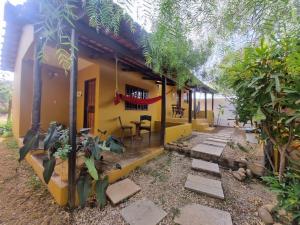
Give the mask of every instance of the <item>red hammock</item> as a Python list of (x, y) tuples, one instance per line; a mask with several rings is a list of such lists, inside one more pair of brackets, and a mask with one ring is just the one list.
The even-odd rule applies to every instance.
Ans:
[(116, 95), (114, 99), (114, 103), (115, 105), (119, 104), (121, 100), (128, 102), (132, 104), (141, 105), (149, 105), (154, 103), (160, 100), (161, 100), (161, 96), (160, 96), (153, 98), (142, 99), (129, 96), (124, 95), (122, 94), (116, 93)]

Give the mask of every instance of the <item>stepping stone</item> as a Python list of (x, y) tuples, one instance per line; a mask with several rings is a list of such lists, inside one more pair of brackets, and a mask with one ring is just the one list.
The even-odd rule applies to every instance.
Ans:
[(220, 176), (220, 172), (219, 165), (215, 163), (213, 163), (198, 159), (193, 159), (192, 162), (192, 169), (201, 171), (209, 173), (215, 175)]
[(231, 139), (231, 137), (232, 136), (228, 135), (214, 134), (216, 135), (212, 135), (212, 137), (216, 137), (226, 139)]
[(177, 224), (184, 225), (232, 225), (232, 221), (230, 213), (225, 211), (220, 210), (197, 204), (189, 204), (191, 205), (187, 205), (182, 208), (180, 208), (180, 213), (177, 217), (176, 215), (174, 222)]
[(195, 146), (194, 146), (191, 151), (191, 157), (195, 158), (202, 159), (209, 161), (218, 161), (222, 153), (224, 148), (216, 146), (204, 144), (199, 144)]
[(255, 134), (253, 133), (246, 133), (246, 141), (248, 141), (250, 143), (254, 144), (258, 144), (258, 139), (257, 139)]
[(220, 199), (224, 199), (224, 195), (222, 186), (220, 181), (199, 176), (197, 176), (189, 174), (187, 178), (187, 180), (185, 184), (185, 188), (191, 191), (192, 191), (203, 194), (208, 195), (208, 196)]
[(144, 199), (146, 200), (141, 200), (137, 201), (125, 208), (121, 210), (121, 214), (124, 219), (128, 224), (133, 225), (155, 225), (159, 223), (167, 214), (164, 210), (157, 206), (151, 201)]
[(208, 138), (205, 140), (211, 141), (223, 143), (226, 143), (227, 145), (228, 140), (217, 138)]
[(220, 147), (224, 148), (227, 144), (228, 143), (224, 143), (212, 141), (207, 140), (202, 143), (204, 144), (211, 145)]
[(106, 194), (112, 203), (114, 205), (115, 205), (132, 196), (141, 190), (141, 188), (128, 178), (121, 181), (115, 183), (109, 186), (106, 191)]

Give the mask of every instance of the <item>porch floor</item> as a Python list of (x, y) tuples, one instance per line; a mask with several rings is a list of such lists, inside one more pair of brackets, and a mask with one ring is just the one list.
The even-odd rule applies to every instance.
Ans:
[(101, 155), (103, 155), (103, 162), (102, 164), (103, 172), (113, 170), (111, 169), (116, 169), (116, 164), (122, 165), (121, 166), (121, 167), (129, 163), (139, 159), (145, 156), (150, 153), (154, 150), (159, 148), (162, 147), (160, 143), (160, 136), (161, 136), (159, 132), (155, 133), (152, 132), (150, 144), (149, 142), (149, 138), (148, 133), (143, 134), (141, 139), (134, 138), (133, 142), (131, 142), (131, 138), (126, 138), (125, 137), (124, 142), (126, 149), (126, 151), (122, 154), (116, 154), (109, 152), (105, 152)]

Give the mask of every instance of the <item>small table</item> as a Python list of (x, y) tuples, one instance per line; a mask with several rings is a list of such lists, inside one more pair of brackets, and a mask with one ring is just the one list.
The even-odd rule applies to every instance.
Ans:
[(136, 128), (136, 132), (135, 137), (142, 139), (141, 132), (140, 128), (141, 126), (144, 122), (138, 121), (131, 121), (132, 124), (135, 124)]

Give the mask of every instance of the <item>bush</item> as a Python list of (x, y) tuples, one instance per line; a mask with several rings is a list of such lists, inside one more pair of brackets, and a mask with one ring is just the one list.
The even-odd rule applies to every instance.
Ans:
[(278, 177), (272, 176), (263, 177), (263, 179), (267, 184), (273, 192), (277, 193), (278, 204), (278, 208), (287, 210), (286, 211), (286, 212), (291, 213), (293, 217), (293, 223), (294, 221), (296, 225), (300, 223), (300, 174), (295, 171), (291, 169), (287, 169), (287, 172), (286, 172), (282, 182), (279, 181)]
[(0, 136), (5, 137), (9, 137), (13, 136), (12, 129), (12, 122), (10, 121), (5, 122), (7, 123), (1, 124), (0, 125)]

